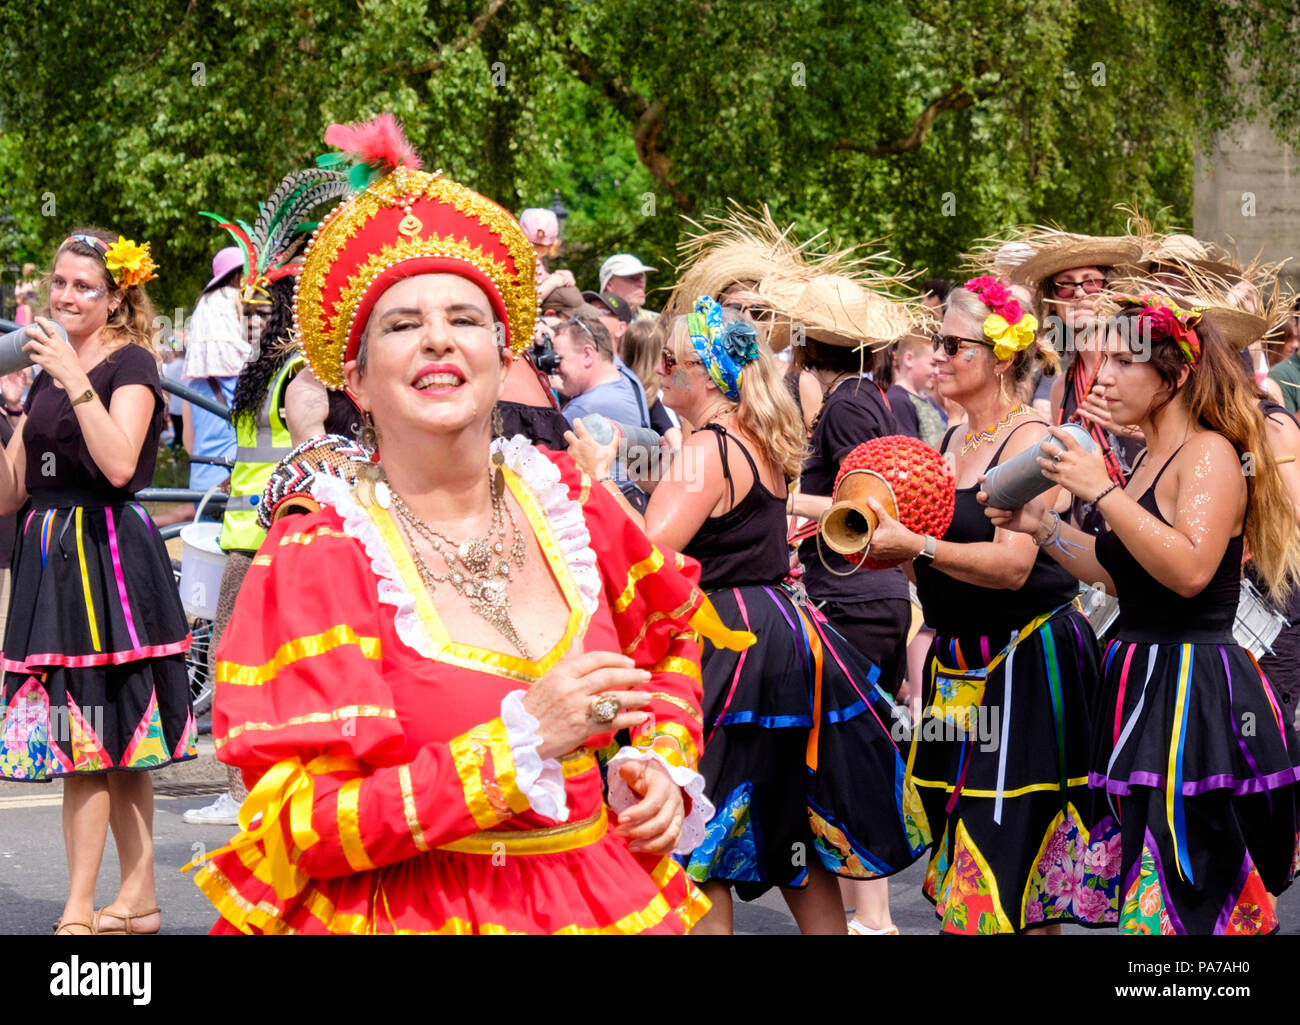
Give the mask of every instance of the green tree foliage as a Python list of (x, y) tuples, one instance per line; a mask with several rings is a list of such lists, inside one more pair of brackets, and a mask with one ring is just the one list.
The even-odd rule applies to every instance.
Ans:
[(881, 238), (909, 265), (950, 274), (965, 247), (1011, 222), (1053, 221), (1077, 231), (1111, 231), (1123, 226), (1122, 201), (1175, 224), (1191, 221), (1193, 147), (1246, 110), (1228, 55), (1240, 52), (1251, 95), (1280, 127), (1294, 129), (1300, 84), (1291, 55), (1295, 8), (1283, 3), (1180, 3), (1173, 0), (875, 0), (569, 0), (260, 0), (256, 3), (99, 0), (95, 5), (34, 0), (0, 7), (0, 60), (8, 88), (0, 93), (0, 183), (21, 247), (12, 260), (41, 260), (75, 223), (96, 223), (151, 242), (164, 276), (153, 288), (162, 309), (188, 305), (207, 277), (209, 256), (226, 241), (198, 210), (248, 217), (279, 177), (322, 152), (325, 125), (393, 110), (427, 162), (512, 208), (548, 204), (557, 189), (569, 208), (565, 260), (589, 284), (603, 255), (629, 249), (665, 270), (656, 284), (668, 284), (683, 220), (722, 210), (727, 199), (770, 204), (778, 219), (849, 242)]

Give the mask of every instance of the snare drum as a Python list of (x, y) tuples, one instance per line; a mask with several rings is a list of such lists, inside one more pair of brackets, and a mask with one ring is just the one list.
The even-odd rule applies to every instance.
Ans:
[(1286, 617), (1258, 591), (1248, 578), (1242, 577), (1240, 595), (1233, 631), (1237, 643), (1248, 650), (1258, 659), (1273, 653), (1271, 645), (1283, 628), (1290, 625)]

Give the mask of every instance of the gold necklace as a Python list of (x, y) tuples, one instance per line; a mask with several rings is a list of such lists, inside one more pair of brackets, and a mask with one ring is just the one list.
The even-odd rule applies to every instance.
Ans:
[(1031, 410), (1023, 404), (1009, 411), (1007, 415), (996, 423), (993, 427), (975, 434), (967, 432), (960, 454), (965, 455), (977, 449), (983, 444), (993, 440), (1002, 428), (1007, 426), (1020, 416), (1028, 414)]
[[(448, 584), (468, 600), (472, 611), (488, 622), (512, 643), (524, 658), (531, 661), (531, 655), (510, 618), (510, 602), (508, 591), (512, 560), (521, 571), (526, 561), (526, 544), (500, 487), (490, 478), (493, 513), (491, 525), (483, 538), (471, 538), (457, 543), (418, 517), (395, 491), (391, 491), (392, 502), (409, 544), (417, 570), (429, 591), (433, 594), (438, 584)], [(435, 553), (446, 562), (447, 572), (441, 575), (434, 574), (423, 559), (411, 533), (412, 528), (427, 540)], [(506, 557), (504, 544), (506, 534), (504, 522), (508, 517), (513, 537), (510, 555)], [(500, 560), (494, 572), (493, 560)]]

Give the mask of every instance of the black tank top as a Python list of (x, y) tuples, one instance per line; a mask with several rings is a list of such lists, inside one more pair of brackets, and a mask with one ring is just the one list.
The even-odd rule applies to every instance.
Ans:
[[(1232, 629), (1239, 598), (1244, 537), (1240, 534), (1230, 539), (1220, 563), (1207, 586), (1195, 596), (1186, 598), (1155, 580), (1111, 531), (1106, 530), (1096, 540), (1096, 558), (1114, 582), (1119, 600), (1118, 637), (1122, 640), (1146, 643), (1234, 643)], [(1160, 469), (1147, 491), (1138, 500), (1140, 506), (1169, 526), (1157, 507), (1155, 489), (1161, 477), (1180, 450), (1181, 446)]]
[[(779, 583), (790, 572), (784, 497), (773, 495), (762, 483), (757, 466), (743, 443), (728, 434), (720, 424), (707, 424), (702, 429), (714, 433), (718, 443), (724, 477), (733, 507), (721, 515), (707, 518), (682, 553), (700, 561), (702, 569), (701, 586), (706, 590), (724, 587)], [(739, 502), (735, 502), (734, 487), (728, 460), (728, 438), (735, 443), (749, 464), (753, 477), (752, 487)]]
[[(931, 560), (919, 559), (913, 563), (918, 592), (927, 625), (944, 635), (1000, 637), (1020, 628), (1036, 617), (1063, 605), (1078, 593), (1078, 583), (1070, 573), (1054, 561), (1046, 552), (1040, 551), (1023, 586), (1015, 591), (982, 587), (956, 579), (934, 568)], [(977, 499), (979, 485), (956, 490), (953, 520), (941, 540), (960, 543), (993, 542), (996, 530)], [(1022, 423), (1010, 432), (996, 451), (989, 465), (997, 465), (1010, 438), (1026, 424)], [(956, 426), (947, 432), (941, 444), (943, 450), (955, 431)]]

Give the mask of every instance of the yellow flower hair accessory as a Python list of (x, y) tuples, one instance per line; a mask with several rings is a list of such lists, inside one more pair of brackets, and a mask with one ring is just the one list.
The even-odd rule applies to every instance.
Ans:
[(149, 242), (139, 246), (119, 235), (118, 241), (108, 248), (104, 256), (107, 269), (119, 287), (125, 288), (146, 283), (157, 278), (157, 267), (151, 256)]
[(1010, 325), (1001, 314), (992, 313), (983, 321), (983, 331), (987, 339), (994, 343), (994, 353), (996, 358), (1000, 360), (1010, 359), (1017, 353), (1029, 347), (1034, 342), (1038, 325), (1036, 318), (1032, 314), (1024, 313), (1016, 323)]
[(1017, 353), (1024, 350), (1034, 343), (1038, 324), (1036, 318), (1021, 307), (1006, 287), (998, 280), (990, 276), (981, 276), (967, 281), (964, 286), (966, 290), (975, 294), (991, 312), (985, 319), (982, 326), (985, 338), (993, 344), (995, 357), (1000, 360), (1010, 359)]

